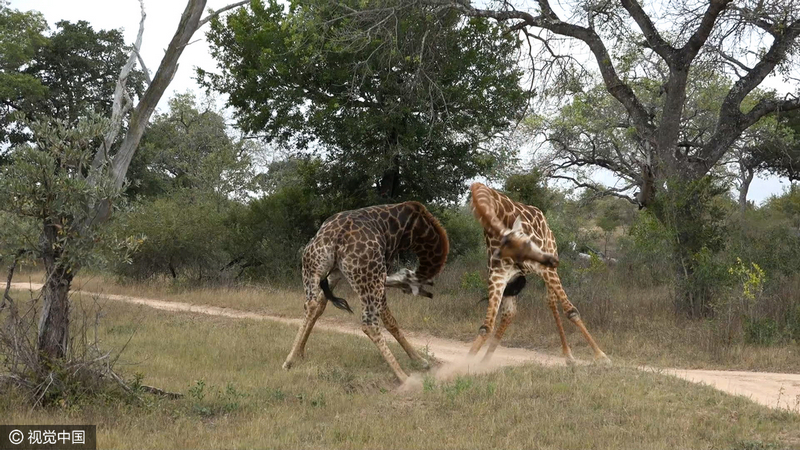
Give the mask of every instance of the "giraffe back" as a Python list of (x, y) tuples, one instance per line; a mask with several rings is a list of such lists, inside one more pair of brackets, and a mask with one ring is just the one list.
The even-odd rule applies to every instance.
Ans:
[[(313, 266), (316, 261), (329, 261), (327, 272), (344, 256), (364, 254), (368, 249), (378, 249), (385, 261), (389, 261), (401, 251), (410, 250), (416, 254), (419, 260), (417, 276), (424, 280), (430, 279), (441, 271), (445, 263), (449, 249), (449, 242), (445, 231), (438, 222), (422, 204), (411, 201), (397, 204), (379, 205), (337, 213), (325, 221), (315, 236), (305, 248), (303, 264)], [(372, 260), (364, 264), (375, 264)]]

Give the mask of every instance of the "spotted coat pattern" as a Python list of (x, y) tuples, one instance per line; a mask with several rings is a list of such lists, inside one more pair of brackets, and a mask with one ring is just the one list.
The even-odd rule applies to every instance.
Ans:
[(445, 230), (423, 205), (416, 201), (397, 204), (375, 206), (339, 213), (329, 218), (305, 248), (302, 259), (302, 271), (305, 294), (305, 319), (299, 330), (292, 349), (283, 366), (290, 369), (296, 360), (303, 357), (306, 342), (315, 322), (325, 309), (328, 300), (334, 300), (334, 305), (349, 310), (345, 300), (334, 297), (328, 298), (323, 291), (322, 284), (333, 289), (340, 279), (345, 279), (359, 296), (362, 304), (362, 330), (374, 343), (400, 380), (404, 381), (407, 377), (388, 348), (378, 326), (379, 319), (405, 350), (409, 357), (427, 368), (428, 364), (407, 341), (387, 305), (386, 296), (388, 263), (401, 251), (409, 250), (415, 253), (419, 261), (416, 270), (403, 269), (390, 277), (389, 285), (417, 295), (432, 296), (422, 286), (432, 284), (432, 280), (443, 268), (450, 247)]
[[(547, 288), (547, 301), (554, 317), (561, 341), (563, 354), (571, 364), (574, 359), (568, 344), (557, 307), (559, 302), (566, 317), (578, 327), (593, 350), (597, 360), (608, 362), (608, 358), (595, 342), (583, 323), (577, 309), (568, 299), (556, 270), (558, 259), (556, 242), (543, 214), (538, 208), (520, 203), (480, 183), (474, 183), (471, 187), (471, 206), (476, 217), (483, 226), (488, 256), (489, 284), (489, 303), (485, 320), (470, 350), (470, 354), (475, 355), (494, 330), (494, 336), (490, 340), (484, 360), (490, 358), (516, 314), (516, 295), (521, 289), (518, 278), (534, 273), (543, 279)], [(495, 327), (499, 315), (499, 323)]]

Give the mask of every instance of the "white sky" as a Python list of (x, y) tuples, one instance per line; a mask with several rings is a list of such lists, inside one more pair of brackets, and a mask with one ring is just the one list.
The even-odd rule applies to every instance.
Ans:
[[(10, 4), (11, 8), (22, 10), (36, 10), (42, 12), (52, 29), (56, 21), (63, 20), (74, 21), (86, 20), (96, 29), (123, 29), (126, 42), (131, 43), (135, 40), (140, 18), (139, 2), (135, 0), (11, 0)], [(147, 16), (141, 52), (148, 69), (153, 73), (156, 69), (166, 48), (174, 33), (186, 4), (183, 0), (144, 0), (145, 10)], [(201, 67), (208, 70), (214, 70), (216, 66), (209, 53), (208, 45), (205, 39), (206, 26), (195, 34), (193, 43), (188, 46), (181, 57), (178, 71), (159, 105), (162, 110), (166, 109), (166, 101), (176, 92), (184, 92), (189, 89), (199, 94), (201, 90), (195, 80), (195, 67)], [(771, 195), (781, 193), (788, 184), (788, 180), (781, 180), (776, 177), (757, 177), (751, 184), (749, 199), (759, 204)], [(236, 0), (208, 0), (207, 8), (220, 9)], [(609, 174), (600, 174), (597, 179), (608, 184), (614, 184), (614, 178)]]

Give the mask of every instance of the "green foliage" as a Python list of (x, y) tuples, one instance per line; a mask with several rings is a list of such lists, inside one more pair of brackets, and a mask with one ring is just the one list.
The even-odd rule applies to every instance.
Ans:
[(782, 133), (772, 133), (758, 145), (751, 148), (750, 164), (778, 176), (789, 178), (789, 180), (800, 180), (800, 110), (786, 111), (773, 119), (777, 122), (773, 128), (786, 132)]
[[(92, 251), (96, 242), (103, 240), (99, 228), (93, 219), (97, 213), (94, 208), (101, 200), (109, 199), (113, 202), (120, 194), (105, 175), (104, 167), (92, 168), (91, 163), (95, 149), (106, 130), (107, 122), (95, 117), (88, 119), (81, 119), (74, 127), (58, 119), (46, 122), (28, 122), (33, 138), (33, 145), (25, 144), (13, 147), (10, 152), (12, 163), (0, 167), (0, 212), (8, 213), (4, 219), (22, 233), (12, 238), (13, 246), (17, 250), (24, 249), (37, 257), (47, 254), (55, 256), (63, 267), (72, 270), (86, 263), (96, 255)], [(44, 246), (38, 241), (43, 232), (48, 238), (48, 243)]]
[(192, 189), (221, 196), (242, 198), (246, 189), (251, 187), (252, 172), (250, 155), (244, 141), (235, 141), (228, 134), (224, 118), (208, 104), (201, 104), (192, 93), (176, 94), (169, 102), (169, 112), (156, 115), (143, 136), (139, 149), (132, 160), (128, 175), (131, 184), (127, 194), (148, 197), (169, 194), (176, 189)]
[[(243, 8), (212, 24), (208, 37), (221, 73), (199, 72), (204, 85), (229, 95), (228, 104), (234, 108), (241, 128), (299, 150), (325, 156), (322, 174), (334, 191), (360, 196), (359, 207), (371, 203), (370, 195), (377, 195), (385, 202), (413, 199), (424, 202), (440, 200), (454, 203), (465, 188), (465, 181), (479, 174), (489, 174), (507, 155), (498, 148), (478, 145), (490, 137), (505, 130), (517, 119), (527, 103), (527, 94), (520, 86), (521, 72), (516, 63), (517, 37), (485, 19), (462, 20), (455, 11), (416, 4), (412, 6), (399, 2), (358, 1), (336, 2), (320, 1), (292, 2), (287, 9), (276, 1), (253, 1), (250, 10)], [(394, 14), (388, 19), (379, 12), (353, 15), (350, 10), (371, 10)]]
[(788, 276), (800, 272), (800, 222), (800, 191), (795, 188), (791, 188), (782, 195), (771, 197), (761, 208), (747, 212), (744, 216), (737, 217), (732, 223), (729, 239), (730, 253), (739, 256), (744, 260), (756, 262), (762, 269), (771, 274)]
[[(13, 130), (9, 126), (16, 120), (11, 115), (16, 111), (46, 95), (47, 89), (37, 77), (24, 71), (25, 67), (30, 63), (39, 47), (45, 43), (46, 39), (43, 34), (47, 27), (46, 21), (40, 13), (34, 11), (22, 12), (8, 7), (8, 2), (4, 0), (0, 4), (0, 142), (5, 142), (12, 136), (18, 135), (22, 131), (20, 126)], [(0, 165), (3, 161), (3, 153), (0, 149)]]
[(178, 190), (168, 197), (160, 197), (137, 204), (131, 211), (119, 215), (110, 228), (118, 240), (134, 241), (137, 249), (125, 259), (117, 258), (112, 268), (116, 274), (139, 280), (162, 275), (195, 279), (218, 278), (221, 271), (231, 259), (225, 249), (225, 242), (230, 239), (230, 230), (227, 225), (228, 214), (233, 206), (229, 200), (200, 191)]
[(728, 189), (714, 177), (704, 177), (697, 181), (690, 182), (674, 179), (668, 181), (666, 191), (659, 194), (652, 206), (653, 213), (665, 227), (669, 235), (670, 251), (674, 258), (677, 289), (676, 309), (693, 317), (705, 317), (712, 313), (711, 305), (713, 296), (722, 286), (719, 280), (725, 280), (727, 274), (724, 263), (716, 256), (726, 245), (726, 206), (723, 199)]
[[(128, 56), (121, 30), (94, 30), (85, 20), (74, 23), (63, 21), (56, 22), (56, 30), (48, 36), (43, 35), (46, 25), (40, 14), (35, 12), (22, 13), (0, 6), (0, 42), (6, 51), (0, 58), (0, 97), (2, 105), (0, 109), (0, 141), (19, 143), (29, 141), (31, 136), (23, 120), (48, 120), (55, 117), (74, 127), (78, 120), (94, 113), (110, 116), (117, 78)], [(134, 69), (129, 76), (126, 87), (128, 96), (135, 97), (144, 91), (144, 74)]]
[[(24, 72), (37, 76), (48, 90), (48, 95), (34, 105), (33, 109), (25, 113), (37, 117), (58, 117), (72, 124), (81, 117), (93, 111), (110, 118), (116, 84), (121, 69), (128, 59), (128, 50), (121, 30), (96, 30), (86, 21), (71, 22), (59, 20), (56, 24), (56, 30), (38, 50), (33, 60)], [(127, 94), (132, 97), (139, 96), (144, 92), (144, 74), (139, 70), (132, 70), (126, 83)]]
[(322, 222), (334, 213), (353, 208), (350, 197), (326, 198), (323, 194), (326, 185), (318, 183), (317, 175), (321, 169), (321, 162), (317, 160), (293, 159), (270, 166), (270, 170), (263, 181), (271, 193), (258, 199), (251, 200), (246, 207), (233, 209), (226, 222), (233, 235), (229, 248), (229, 252), (245, 274), (253, 277), (284, 278), (298, 274), (301, 265), (300, 252), (317, 231)]
[(555, 192), (547, 188), (544, 177), (539, 169), (532, 169), (530, 172), (522, 174), (512, 174), (506, 180), (503, 189), (510, 198), (524, 204), (537, 207), (544, 213), (547, 213), (557, 201), (557, 196)]
[(767, 346), (777, 344), (779, 337), (779, 331), (777, 323), (774, 319), (767, 317), (760, 318), (746, 317), (744, 324), (744, 339), (746, 343)]
[(737, 256), (736, 263), (732, 267), (728, 268), (728, 273), (733, 276), (736, 281), (740, 283), (741, 287), (741, 293), (746, 299), (753, 300), (762, 293), (765, 280), (765, 272), (755, 263), (751, 263), (751, 267), (745, 266), (741, 259)]
[(461, 289), (470, 292), (481, 292), (486, 290), (486, 282), (482, 279), (480, 271), (471, 271), (463, 273), (461, 277), (460, 284)]
[(451, 260), (478, 252), (482, 253), (485, 252), (483, 229), (479, 222), (475, 219), (468, 206), (457, 208), (439, 208), (434, 213), (441, 223), (444, 228), (447, 231), (450, 247), (448, 259)]

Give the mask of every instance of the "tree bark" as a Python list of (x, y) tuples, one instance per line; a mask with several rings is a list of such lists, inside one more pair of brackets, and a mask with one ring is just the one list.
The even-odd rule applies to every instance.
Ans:
[(69, 318), (70, 308), (68, 294), (73, 277), (72, 273), (61, 261), (62, 252), (58, 240), (58, 228), (52, 224), (46, 224), (41, 243), (44, 247), (44, 255), (43, 259), (46, 273), (46, 279), (42, 290), (43, 304), (39, 322), (37, 343), (40, 362), (45, 363), (63, 358), (67, 355), (69, 339)]
[(747, 167), (740, 162), (740, 182), (738, 200), (739, 205), (741, 214), (744, 215), (746, 211), (747, 207), (747, 197), (750, 185), (754, 177), (754, 169)]

